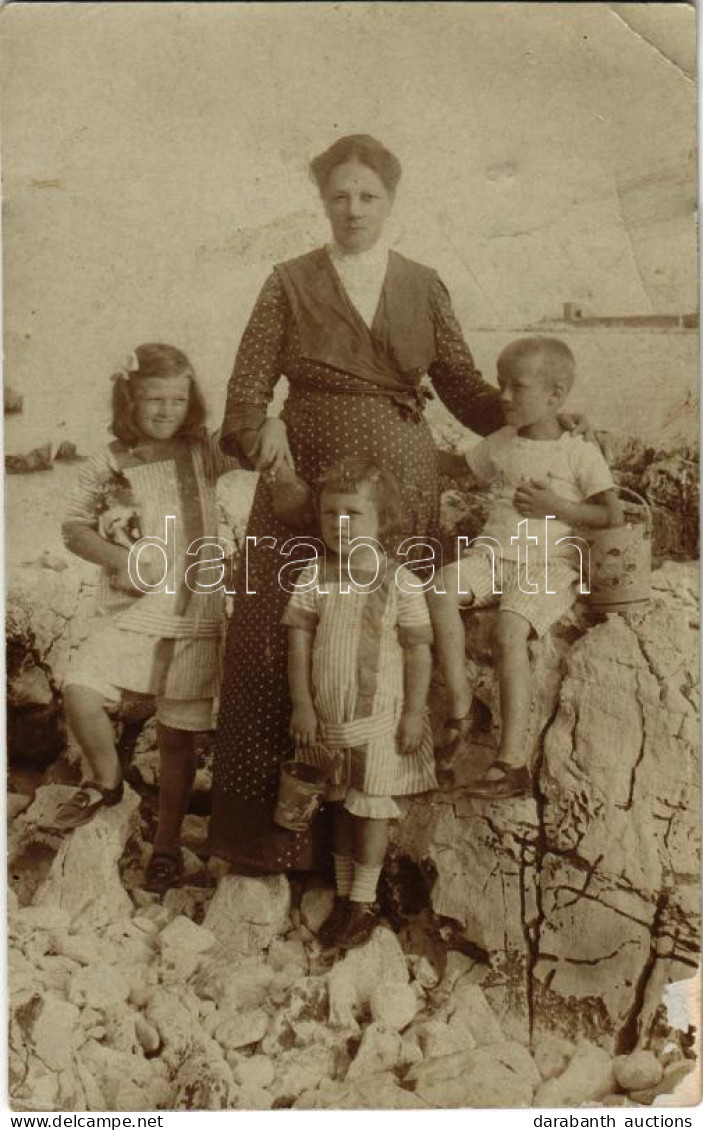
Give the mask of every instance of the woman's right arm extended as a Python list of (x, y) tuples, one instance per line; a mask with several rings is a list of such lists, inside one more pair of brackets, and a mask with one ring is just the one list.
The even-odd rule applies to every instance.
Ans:
[(503, 426), (505, 422), (498, 389), (486, 382), (475, 366), (473, 358), (452, 307), (449, 295), (441, 280), (437, 277), (431, 296), (436, 356), (429, 368), (429, 375), (442, 402), (459, 421), (477, 434), (485, 436)]
[(266, 412), (275, 387), (283, 372), (283, 361), (290, 314), (288, 302), (277, 275), (274, 271), (263, 286), (241, 340), (228, 386), (225, 414), (221, 432), (221, 447), (228, 454), (235, 455), (247, 469), (266, 470), (274, 474), (288, 462), (292, 465), (283, 421), (266, 418)]

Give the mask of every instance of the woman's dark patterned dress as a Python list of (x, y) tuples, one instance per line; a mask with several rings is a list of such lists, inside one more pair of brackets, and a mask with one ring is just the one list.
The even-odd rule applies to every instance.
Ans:
[[(323, 857), (315, 833), (298, 835), (278, 828), (272, 821), (280, 761), (292, 755), (288, 730), (291, 710), (287, 682), (287, 633), (280, 621), (289, 598), (278, 584), (278, 571), (286, 560), (277, 550), (293, 534), (273, 516), (269, 486), (259, 481), (246, 535), (278, 539), (274, 550), (264, 543), (249, 553), (249, 590), (256, 594), (246, 595), (243, 575), (235, 585), (237, 595), (229, 627), (215, 754), (210, 850), (245, 873), (269, 873), (318, 867)], [(396, 475), (401, 485), (403, 536), (433, 534), (438, 517), (439, 481), (434, 441), (420, 412), (412, 412), (359, 377), (302, 357), (298, 328), (279, 274), (275, 270), (263, 287), (241, 342), (229, 388), (222, 443), (227, 451), (248, 459), (277, 381), (285, 373), (290, 389), (283, 415), (297, 472), (311, 483), (325, 467), (345, 456), (361, 456), (379, 461)], [(437, 278), (430, 292), (435, 359), (428, 369), (434, 388), (448, 409), (475, 432), (486, 435), (504, 423), (496, 389), (486, 384), (476, 370), (444, 286)], [(359, 333), (369, 333), (359, 318)]]

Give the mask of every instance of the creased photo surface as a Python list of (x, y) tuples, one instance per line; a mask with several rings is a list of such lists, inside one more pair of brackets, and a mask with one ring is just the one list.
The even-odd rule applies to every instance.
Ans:
[(302, 3), (14, 3), (1, 10), (7, 705), (9, 1107), (16, 1112), (178, 1112), (312, 1110), (556, 1110), (689, 1107), (700, 1100), (699, 458), (695, 14), (691, 5), (660, 3)]

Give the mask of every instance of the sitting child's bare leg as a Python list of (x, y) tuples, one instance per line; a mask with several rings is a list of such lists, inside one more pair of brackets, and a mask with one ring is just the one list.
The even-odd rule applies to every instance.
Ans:
[(459, 609), (459, 602), (456, 592), (448, 588), (445, 592), (428, 592), (426, 596), (434, 634), (434, 645), (436, 658), (443, 676), (446, 690), (448, 715), (452, 719), (462, 719), (468, 712), (471, 705), (471, 695), (465, 673), (465, 632)]
[(64, 703), (68, 725), (74, 735), (89, 766), (94, 783), (109, 789), (118, 786), (121, 780), (121, 770), (115, 744), (113, 725), (106, 709), (106, 699), (97, 690), (77, 684), (71, 684), (64, 688)]
[(469, 730), (472, 696), (466, 676), (465, 665), (465, 654), (466, 646), (464, 625), (460, 613), (460, 606), (469, 606), (473, 601), (473, 593), (466, 588), (466, 580), (461, 578), (461, 560), (443, 568), (440, 577), (440, 591), (431, 591), (425, 594), (433, 626), (435, 655), (443, 677), (447, 696), (447, 720), (445, 729), (446, 739), (439, 751), (443, 753), (449, 770), (454, 753), (458, 753)]
[(500, 692), (502, 731), (498, 757), (480, 781), (469, 787), (470, 794), (488, 799), (516, 796), (526, 792), (530, 784), (529, 772), (526, 766), (526, 741), (531, 701), (532, 678), (528, 647), (530, 624), (521, 616), (510, 611), (500, 611), (497, 615), (494, 637), (494, 655)]
[(502, 726), (502, 731), (498, 760), (517, 767), (525, 764), (526, 738), (531, 700), (532, 677), (528, 648), (530, 625), (524, 618), (510, 611), (498, 612), (494, 638), (494, 654), (499, 682)]

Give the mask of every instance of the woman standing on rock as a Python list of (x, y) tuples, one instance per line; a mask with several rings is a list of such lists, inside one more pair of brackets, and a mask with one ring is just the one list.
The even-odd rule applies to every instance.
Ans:
[[(286, 559), (278, 554), (292, 531), (274, 512), (275, 481), (297, 474), (310, 484), (331, 464), (346, 456), (374, 459), (396, 476), (401, 486), (401, 538), (435, 533), (440, 499), (436, 449), (423, 413), (425, 394), (420, 382), (427, 373), (442, 401), (462, 423), (483, 436), (504, 424), (498, 393), (477, 372), (443, 284), (433, 270), (390, 250), (382, 237), (400, 175), (399, 160), (371, 136), (355, 135), (340, 139), (310, 164), (333, 235), (328, 245), (276, 266), (262, 289), (242, 339), (229, 385), (222, 448), (261, 474), (247, 530), (250, 550), (247, 576), (241, 575), (229, 630), (214, 763), (211, 851), (245, 874), (309, 869), (320, 861), (312, 835), (284, 832), (271, 822), (281, 760), (288, 756), (290, 707), (286, 669), (286, 630), (280, 621), (288, 598), (277, 577)], [(266, 415), (275, 386), (285, 373), (291, 389), (280, 419)]]

